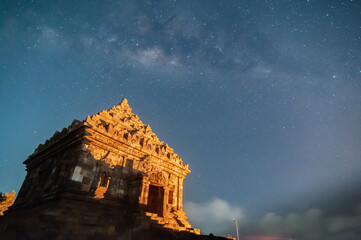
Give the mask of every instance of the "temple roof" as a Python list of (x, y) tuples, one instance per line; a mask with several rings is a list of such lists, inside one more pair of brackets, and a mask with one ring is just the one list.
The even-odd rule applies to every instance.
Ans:
[(151, 127), (143, 123), (136, 114), (132, 113), (132, 110), (128, 104), (128, 100), (124, 98), (119, 105), (113, 107), (107, 110), (104, 110), (90, 117), (88, 116), (85, 121), (88, 124), (92, 127), (95, 127), (99, 129), (104, 129), (108, 132), (112, 132), (118, 135), (118, 132), (126, 130), (133, 135), (139, 134), (147, 137), (152, 139), (159, 144), (164, 145), (164, 142), (159, 140), (157, 136), (153, 133)]
[(113, 107), (107, 110), (104, 110), (94, 115), (88, 117), (83, 121), (73, 120), (72, 124), (60, 132), (57, 131), (52, 137), (43, 144), (40, 144), (29, 158), (46, 149), (67, 135), (74, 130), (82, 126), (93, 129), (100, 133), (148, 153), (163, 159), (182, 165), (188, 169), (188, 165), (183, 165), (182, 161), (179, 157), (167, 144), (160, 140), (153, 132), (150, 126), (143, 123), (136, 114), (132, 113), (132, 109), (128, 104), (128, 100), (124, 98), (119, 105)]

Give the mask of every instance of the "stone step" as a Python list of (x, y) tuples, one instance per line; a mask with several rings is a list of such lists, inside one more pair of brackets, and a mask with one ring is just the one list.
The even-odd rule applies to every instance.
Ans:
[[(162, 217), (158, 216), (158, 214), (154, 213), (146, 212), (146, 215), (148, 220), (151, 224), (160, 225), (161, 225), (168, 228), (174, 229), (174, 222), (173, 224), (167, 220), (166, 220)], [(178, 224), (177, 229), (179, 231), (185, 231), (194, 232), (196, 233), (197, 231), (192, 228), (191, 229), (189, 224), (186, 224), (189, 222), (184, 222), (181, 220), (177, 220)]]
[(147, 213), (146, 215), (150, 221), (158, 224), (165, 224), (166, 221), (161, 217), (160, 217), (156, 214), (151, 214)]
[(156, 217), (157, 215), (158, 214), (147, 212), (146, 211), (146, 216)]

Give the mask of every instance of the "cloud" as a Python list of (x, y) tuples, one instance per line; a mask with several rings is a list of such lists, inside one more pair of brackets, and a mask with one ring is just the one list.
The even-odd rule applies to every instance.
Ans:
[(320, 235), (322, 231), (322, 214), (321, 210), (314, 208), (315, 209), (310, 209), (300, 214), (294, 213), (290, 213), (284, 217), (277, 215), (274, 213), (268, 213), (259, 221), (258, 225), (262, 233), (272, 235), (283, 234), (290, 235), (295, 234), (297, 235), (306, 233), (310, 239), (320, 239)]
[(41, 32), (41, 34), (44, 39), (48, 39), (50, 41), (54, 43), (56, 43), (58, 38), (59, 38), (59, 34), (52, 28), (48, 26), (43, 26), (39, 27), (39, 28)]
[(244, 217), (243, 212), (241, 208), (235, 206), (231, 206), (229, 203), (222, 199), (214, 198), (207, 202), (200, 204), (192, 202), (185, 202), (184, 207), (190, 222), (193, 227), (200, 228), (202, 232), (210, 233), (214, 233), (218, 234), (223, 231), (234, 225), (233, 218), (236, 218), (239, 222), (243, 221)]
[(146, 15), (141, 13), (142, 12), (138, 12), (138, 14), (135, 18), (135, 22), (133, 23), (133, 27), (135, 27), (135, 32), (136, 32), (142, 35), (153, 34), (152, 24), (152, 19), (151, 19), (147, 16)]
[(290, 213), (285, 216), (281, 216), (271, 212), (265, 215), (256, 223), (257, 233), (267, 235), (289, 236), (295, 239), (321, 240), (325, 239), (334, 240), (353, 240), (360, 239), (361, 234), (360, 230), (361, 228), (361, 215), (349, 216), (344, 215), (334, 216), (328, 216), (319, 209), (317, 208), (312, 208), (300, 213)]
[(121, 60), (126, 61), (130, 61), (135, 68), (146, 68), (147, 70), (168, 71), (175, 70), (179, 63), (178, 57), (170, 55), (166, 55), (161, 48), (157, 46), (152, 47), (143, 49), (131, 49), (125, 46), (121, 51)]
[(293, 212), (283, 215), (279, 215), (273, 212), (267, 213), (261, 217), (255, 219), (245, 215), (243, 210), (239, 207), (230, 205), (227, 201), (219, 198), (214, 198), (209, 201), (204, 203), (185, 202), (184, 207), (186, 213), (192, 226), (200, 229), (204, 232), (224, 236), (228, 233), (235, 234), (235, 227), (232, 219), (237, 218), (240, 231), (240, 239), (247, 240), (283, 240), (287, 239), (308, 240), (356, 240), (361, 239), (361, 214), (358, 212), (360, 204), (355, 210), (355, 214), (345, 215), (329, 215), (319, 208), (311, 208), (301, 212)]
[(333, 233), (338, 233), (350, 230), (357, 229), (361, 229), (361, 216), (348, 217), (342, 216), (337, 216), (330, 218), (328, 224), (328, 232)]

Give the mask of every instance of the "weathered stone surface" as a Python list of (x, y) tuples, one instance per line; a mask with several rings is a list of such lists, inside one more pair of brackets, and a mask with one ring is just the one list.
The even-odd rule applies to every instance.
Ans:
[(164, 142), (160, 141), (149, 126), (142, 123), (138, 116), (134, 114), (124, 98), (119, 105), (90, 117), (83, 121), (74, 120), (72, 124), (60, 132), (56, 132), (52, 138), (41, 145), (34, 152), (25, 162), (27, 169), (27, 175), (15, 203), (0, 220), (0, 230), (34, 239), (147, 239), (145, 233), (150, 231), (149, 236), (158, 232), (165, 237), (156, 239), (183, 239), (174, 237), (169, 237), (176, 232), (183, 231), (188, 232), (184, 239), (208, 239), (204, 236), (196, 237), (200, 230), (191, 228), (183, 209), (183, 182), (186, 176), (190, 172), (189, 166), (184, 164), (181, 158)]
[(12, 206), (15, 200), (15, 191), (14, 191), (10, 193), (5, 193), (3, 196), (1, 192), (0, 195), (0, 216), (2, 216), (4, 211), (5, 211), (11, 206)]

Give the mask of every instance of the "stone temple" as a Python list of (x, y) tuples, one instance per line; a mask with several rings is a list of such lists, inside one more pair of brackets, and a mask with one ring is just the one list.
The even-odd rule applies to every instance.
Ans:
[[(119, 105), (87, 118), (83, 121), (74, 120), (70, 126), (55, 134), (43, 144), (40, 144), (33, 154), (25, 161), (27, 174), (14, 204), (0, 221), (0, 231), (22, 237), (21, 239), (202, 239), (198, 229), (191, 228), (183, 209), (183, 182), (187, 174), (190, 173), (189, 166), (184, 164), (181, 158), (165, 143), (155, 135), (149, 125), (145, 125), (132, 111), (125, 98)], [(173, 234), (169, 238), (169, 231)]]

